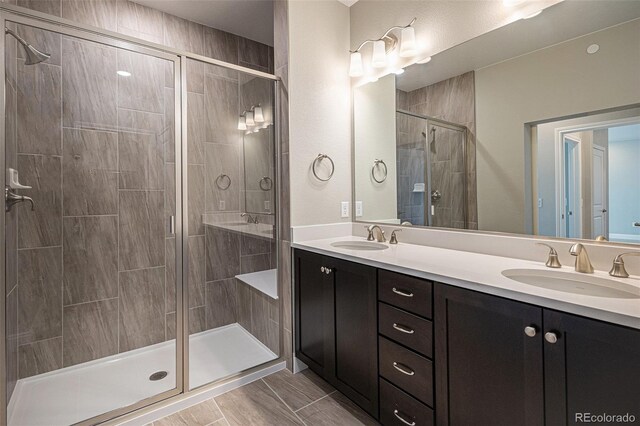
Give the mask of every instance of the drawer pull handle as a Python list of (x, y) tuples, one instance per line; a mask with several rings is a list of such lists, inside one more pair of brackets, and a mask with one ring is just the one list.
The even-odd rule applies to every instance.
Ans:
[(413, 297), (413, 293), (410, 292), (405, 290), (400, 289), (400, 290), (394, 287), (393, 286), (392, 291), (395, 293), (402, 296), (407, 297)]
[(411, 376), (415, 375), (415, 371), (412, 370), (412, 369), (405, 365), (401, 363), (393, 362), (393, 366), (399, 371), (404, 374)]
[(400, 421), (409, 426), (414, 426), (417, 424), (414, 422), (410, 422), (406, 420), (401, 416), (399, 411), (396, 408), (393, 413)]
[(400, 324), (394, 323), (393, 326), (393, 328), (401, 332), (408, 334), (414, 334), (415, 331), (414, 330), (410, 328)]

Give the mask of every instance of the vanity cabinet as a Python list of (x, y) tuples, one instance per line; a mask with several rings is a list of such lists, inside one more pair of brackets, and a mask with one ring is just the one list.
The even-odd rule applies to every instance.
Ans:
[(296, 250), (294, 255), (296, 315), (296, 356), (308, 365), (310, 369), (322, 377), (374, 417), (378, 417), (378, 363), (377, 340), (377, 289), (376, 268), (304, 251)]
[(640, 331), (476, 292), (440, 284), (435, 287), (435, 319), (436, 405), (438, 425), (492, 424), (516, 425), (569, 425), (586, 423), (575, 416), (582, 413), (601, 414), (631, 414), (640, 419)]

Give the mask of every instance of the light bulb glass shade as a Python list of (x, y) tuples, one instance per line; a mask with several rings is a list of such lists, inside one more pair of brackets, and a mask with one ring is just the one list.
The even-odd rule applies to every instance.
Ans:
[(354, 77), (359, 77), (365, 74), (364, 73), (362, 61), (362, 57), (360, 52), (352, 52), (350, 56), (350, 65), (349, 76)]
[(245, 116), (243, 115), (242, 114), (239, 118), (238, 123), (238, 130), (245, 130), (247, 129)]
[(393, 71), (396, 75), (400, 75), (404, 73), (406, 71), (402, 68), (398, 68), (400, 69), (397, 69)]
[(253, 109), (254, 115), (253, 120), (254, 118), (254, 122), (259, 123), (261, 123), (265, 121), (264, 118), (262, 107), (259, 105)]
[(417, 61), (416, 63), (421, 64), (425, 64), (431, 61), (432, 59), (431, 55)]
[(381, 68), (386, 67), (387, 63), (385, 42), (382, 40), (378, 40), (373, 42), (373, 50), (372, 57), (371, 66), (375, 68)]
[(247, 126), (254, 126), (255, 124), (253, 111), (247, 111), (245, 115), (246, 116), (245, 121)]
[(399, 55), (402, 57), (410, 57), (416, 55), (417, 53), (414, 28), (412, 27), (406, 27), (401, 30), (400, 49)]

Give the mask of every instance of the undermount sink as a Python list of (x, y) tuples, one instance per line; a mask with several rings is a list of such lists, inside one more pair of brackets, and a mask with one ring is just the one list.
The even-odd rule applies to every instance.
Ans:
[(640, 288), (627, 284), (612, 280), (591, 275), (549, 270), (523, 269), (510, 269), (502, 272), (502, 275), (515, 281), (529, 285), (569, 293), (598, 297), (609, 298), (632, 299), (640, 299)]
[(371, 251), (376, 251), (388, 249), (387, 245), (374, 242), (362, 241), (339, 241), (330, 244), (332, 247), (350, 250)]

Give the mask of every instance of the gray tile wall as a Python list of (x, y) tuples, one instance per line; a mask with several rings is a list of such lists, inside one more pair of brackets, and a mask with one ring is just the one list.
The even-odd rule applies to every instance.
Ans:
[[(9, 398), (18, 379), (175, 338), (175, 263), (175, 240), (168, 234), (166, 218), (175, 213), (174, 78), (165, 61), (21, 26), (18, 33), (53, 55), (46, 63), (26, 67), (13, 38), (6, 38), (7, 164), (19, 169), (21, 180), (35, 187), (28, 192), (37, 202), (37, 211), (31, 212), (23, 205), (7, 216), (7, 239), (15, 242), (16, 250), (7, 250), (7, 338), (8, 390)], [(126, 0), (17, 0), (18, 5), (112, 31), (261, 70), (273, 70), (273, 50), (268, 46), (157, 11)], [(196, 142), (189, 154), (189, 175), (194, 193), (189, 235), (198, 268), (192, 268), (192, 276), (197, 288), (189, 314), (192, 331), (203, 331), (215, 311), (205, 312), (207, 292), (205, 232), (200, 220), (196, 220), (205, 210), (205, 145), (226, 142), (214, 138), (235, 128), (239, 106), (219, 103), (218, 93), (229, 86), (238, 100), (237, 76), (222, 69), (211, 69), (195, 62), (189, 66), (189, 139)], [(214, 128), (205, 115), (207, 101), (211, 106), (208, 112), (218, 117), (223, 104), (233, 122), (217, 122)], [(133, 75), (128, 78), (115, 75), (117, 70), (127, 69)], [(237, 269), (241, 269), (239, 243)]]
[(398, 91), (397, 98), (399, 108), (419, 114), (463, 125), (469, 129), (466, 142), (466, 170), (460, 167), (463, 163), (461, 145), (457, 140), (458, 136), (455, 132), (437, 127), (436, 134), (438, 145), (444, 147), (432, 156), (434, 174), (432, 178), (436, 180), (436, 186), (444, 188), (451, 197), (445, 197), (443, 191), (443, 199), (436, 206), (435, 226), (456, 227), (464, 227), (464, 217), (460, 215), (463, 198), (455, 195), (464, 192), (462, 189), (463, 173), (467, 176), (467, 229), (477, 229), (477, 202), (475, 134), (476, 130), (475, 115), (475, 95), (474, 72), (473, 71), (409, 92)]

